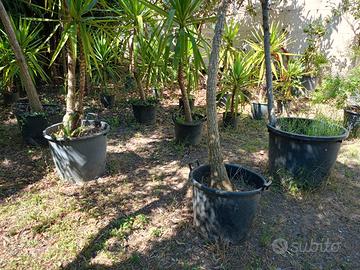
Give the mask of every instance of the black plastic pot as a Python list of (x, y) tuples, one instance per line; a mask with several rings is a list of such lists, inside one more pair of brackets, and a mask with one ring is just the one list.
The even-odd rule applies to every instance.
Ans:
[(360, 137), (360, 113), (359, 113), (355, 111), (350, 108), (346, 108), (348, 109), (344, 109), (344, 127), (348, 129), (349, 131), (350, 137)]
[(262, 191), (269, 188), (271, 182), (267, 183), (264, 177), (251, 170), (235, 164), (226, 164), (226, 170), (231, 180), (243, 180), (249, 185), (255, 188), (249, 191), (229, 192), (210, 188), (203, 184), (203, 180), (210, 176), (210, 165), (203, 165), (191, 170), (189, 178), (193, 186), (193, 203), (194, 225), (199, 228), (203, 235), (212, 241), (219, 241), (235, 244), (237, 244), (244, 240), (250, 231), (251, 227), (261, 195)]
[(3, 92), (3, 97), (4, 105), (7, 106), (8, 106), (18, 101), (20, 97), (19, 93), (17, 92), (13, 92), (9, 93), (7, 92)]
[[(283, 131), (278, 128), (268, 125), (269, 137), (269, 167), (270, 171), (275, 178), (287, 177), (289, 176), (301, 187), (312, 188), (318, 186), (328, 178), (332, 168), (336, 161), (339, 149), (342, 142), (348, 136), (348, 132), (345, 128), (339, 127), (342, 131), (341, 135), (335, 136), (307, 136)], [(305, 119), (301, 119), (310, 123), (318, 120)], [(300, 118), (284, 118), (292, 121)]]
[(224, 112), (223, 115), (223, 124), (226, 129), (228, 127), (237, 128), (239, 119), (240, 117), (240, 113), (234, 114), (229, 113), (231, 112)]
[(105, 108), (112, 108), (114, 106), (115, 102), (115, 95), (105, 94), (101, 94), (100, 96), (100, 100), (102, 104)]
[[(194, 109), (195, 100), (194, 98), (190, 98), (189, 101), (189, 103), (191, 111), (195, 110)], [(182, 98), (179, 98), (179, 110), (183, 112), (184, 111), (184, 107)]]
[(317, 77), (307, 76), (307, 75), (302, 77), (302, 81), (301, 81), (304, 88), (309, 91), (314, 91), (317, 86), (318, 82), (318, 78)]
[(13, 107), (13, 111), (17, 119), (18, 125), (20, 129), (23, 139), (26, 144), (35, 146), (40, 145), (47, 146), (47, 142), (43, 136), (43, 130), (50, 125), (57, 123), (62, 121), (62, 116), (63, 114), (61, 106), (52, 104), (44, 104), (43, 107), (44, 113), (39, 113), (33, 114), (30, 110), (30, 105), (25, 101), (19, 102), (21, 103), (16, 103)]
[[(107, 135), (111, 127), (105, 122), (101, 122), (102, 132), (93, 135), (68, 139), (56, 139), (52, 137), (53, 133), (63, 126), (61, 123), (50, 126), (43, 131), (44, 136), (47, 140), (49, 142), (50, 148), (57, 172), (61, 179), (74, 183), (80, 183), (98, 178), (105, 172), (106, 157)], [(95, 124), (95, 121), (86, 121), (91, 125)]]
[(181, 143), (188, 145), (196, 145), (200, 143), (202, 136), (202, 132), (203, 122), (205, 121), (205, 117), (195, 115), (193, 118), (197, 118), (191, 123), (180, 122), (176, 120), (176, 116), (174, 113), (173, 117), (173, 121), (175, 125), (175, 141)]
[(132, 107), (134, 116), (137, 122), (139, 123), (148, 125), (155, 124), (156, 120), (156, 105), (147, 105), (133, 104)]
[(264, 103), (252, 103), (251, 110), (253, 119), (258, 120), (260, 120), (266, 118), (268, 114), (268, 105)]

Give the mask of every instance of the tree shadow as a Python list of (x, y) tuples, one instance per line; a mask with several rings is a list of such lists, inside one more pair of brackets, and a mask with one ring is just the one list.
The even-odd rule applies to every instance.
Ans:
[[(61, 268), (66, 270), (75, 269), (109, 269), (103, 265), (89, 265), (91, 259), (95, 257), (99, 251), (103, 249), (106, 241), (112, 237), (111, 232), (112, 230), (120, 228), (126, 220), (126, 217), (132, 217), (140, 214), (145, 215), (149, 214), (156, 209), (162, 208), (166, 208), (170, 202), (176, 201), (180, 204), (184, 199), (186, 194), (189, 188), (189, 183), (187, 182), (179, 189), (175, 189), (171, 190), (164, 195), (160, 198), (146, 205), (135, 211), (126, 214), (123, 212), (119, 212), (117, 216), (107, 225), (100, 230), (95, 237), (93, 237), (89, 243), (81, 250), (77, 256), (72, 262)], [(111, 269), (118, 269), (118, 266), (111, 266)]]

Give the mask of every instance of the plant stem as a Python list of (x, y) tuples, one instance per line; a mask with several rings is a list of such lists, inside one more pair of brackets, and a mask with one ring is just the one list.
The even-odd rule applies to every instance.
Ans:
[(183, 105), (184, 109), (185, 119), (186, 122), (190, 123), (193, 121), (192, 116), (191, 110), (189, 102), (188, 95), (185, 85), (184, 80), (184, 68), (182, 63), (180, 61), (178, 69), (178, 81), (182, 96)]
[(4, 26), (5, 31), (8, 35), (10, 44), (14, 52), (16, 60), (19, 66), (20, 70), (20, 74), (25, 90), (27, 94), (32, 112), (41, 112), (43, 109), (37, 93), (36, 89), (29, 72), (29, 68), (26, 60), (18, 41), (14, 30), (9, 17), (1, 0), (0, 1), (0, 18)]
[[(79, 90), (75, 106), (75, 109), (81, 119), (83, 116), (83, 102), (85, 90), (86, 82), (86, 62), (83, 47), (81, 42), (80, 41), (79, 47), (79, 51), (80, 55), (79, 62), (80, 66), (79, 73)], [(80, 32), (79, 35), (80, 37)]]
[(274, 106), (273, 87), (272, 81), (271, 58), (270, 38), (269, 15), (269, 0), (261, 0), (262, 10), (263, 23), (264, 35), (264, 47), (265, 55), (266, 77), (266, 83), (268, 102), (268, 109), (269, 123), (271, 126), (275, 126), (276, 122), (275, 110)]
[(235, 190), (229, 178), (223, 161), (223, 157), (221, 151), (220, 138), (217, 121), (216, 100), (216, 90), (218, 78), (219, 60), (219, 55), (225, 21), (226, 12), (229, 5), (230, 0), (223, 0), (218, 12), (218, 19), (215, 28), (215, 34), (212, 43), (212, 49), (209, 61), (207, 88), (207, 116), (208, 138), (208, 142), (209, 162), (211, 170), (211, 187), (223, 190), (231, 191)]

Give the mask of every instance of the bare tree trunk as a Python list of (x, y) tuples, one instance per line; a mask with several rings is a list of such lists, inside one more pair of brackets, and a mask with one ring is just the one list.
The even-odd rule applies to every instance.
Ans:
[(233, 116), (235, 113), (235, 99), (237, 90), (235, 86), (232, 93), (231, 100), (230, 111)]
[(220, 138), (217, 121), (216, 100), (216, 90), (218, 78), (219, 60), (219, 55), (226, 13), (230, 2), (229, 0), (223, 0), (218, 12), (218, 19), (215, 28), (215, 34), (213, 38), (211, 56), (210, 54), (207, 87), (207, 117), (208, 139), (209, 162), (211, 169), (211, 186), (218, 189), (230, 191), (234, 190), (233, 186), (229, 178), (223, 161), (223, 157), (221, 151)]
[(184, 79), (184, 68), (182, 63), (180, 61), (178, 69), (178, 81), (182, 96), (183, 106), (184, 107), (185, 121), (190, 123), (193, 121), (192, 116), (191, 110), (189, 102), (188, 94), (185, 86)]
[(271, 126), (275, 126), (276, 122), (275, 110), (274, 106), (273, 87), (272, 81), (271, 58), (270, 38), (269, 15), (269, 0), (261, 0), (262, 8), (263, 25), (264, 33), (264, 47), (265, 55), (266, 77), (266, 83), (268, 103), (268, 109), (269, 123)]
[(4, 26), (5, 31), (9, 38), (10, 44), (14, 52), (16, 60), (20, 68), (20, 74), (25, 90), (27, 94), (32, 112), (41, 112), (43, 108), (40, 101), (34, 84), (32, 80), (30, 75), (28, 66), (25, 57), (16, 37), (16, 35), (11, 23), (10, 19), (1, 0), (0, 1), (0, 18)]

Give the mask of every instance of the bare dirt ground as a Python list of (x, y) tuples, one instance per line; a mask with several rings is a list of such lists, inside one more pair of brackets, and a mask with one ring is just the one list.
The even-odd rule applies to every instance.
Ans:
[[(9, 109), (1, 107), (0, 122), (0, 269), (7, 269), (324, 269), (360, 269), (360, 139), (347, 140), (343, 144), (336, 165), (328, 182), (316, 191), (306, 192), (286, 188), (275, 182), (268, 192), (264, 192), (252, 230), (247, 240), (238, 246), (222, 246), (207, 242), (192, 225), (191, 187), (188, 180), (188, 163), (197, 160), (204, 164), (207, 160), (206, 136), (199, 146), (186, 147), (174, 143), (171, 113), (176, 107), (176, 100), (162, 105), (159, 109), (156, 126), (146, 127), (134, 123), (130, 109), (120, 102), (113, 110), (100, 110), (100, 115), (113, 126), (108, 138), (107, 174), (99, 179), (80, 186), (63, 183), (57, 178), (49, 151), (45, 148), (32, 148), (24, 145), (14, 119)], [(223, 151), (226, 161), (245, 165), (267, 176), (267, 151), (268, 137), (265, 122), (252, 120), (245, 111), (237, 130), (221, 129)], [(288, 248), (284, 254), (278, 254), (272, 244), (287, 241)]]

